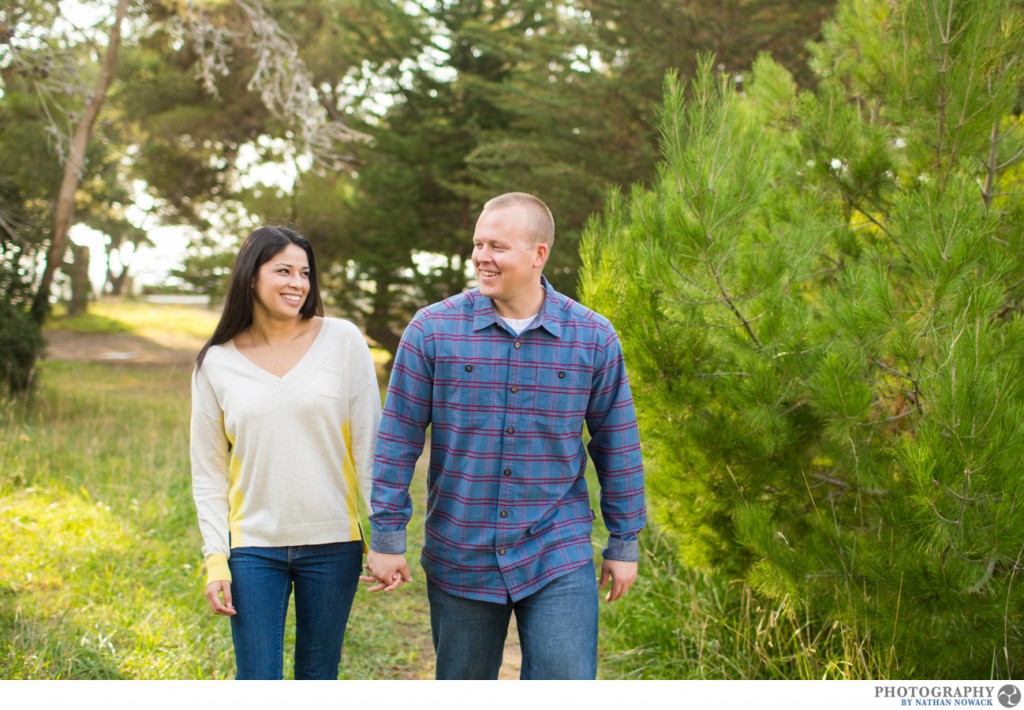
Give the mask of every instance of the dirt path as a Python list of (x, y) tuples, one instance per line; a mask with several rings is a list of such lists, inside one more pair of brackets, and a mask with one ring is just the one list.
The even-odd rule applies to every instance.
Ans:
[(513, 615), (505, 645), (503, 663), (499, 673), (499, 680), (518, 680), (522, 663), (522, 659), (515, 616)]
[(90, 334), (61, 330), (55, 330), (45, 333), (47, 344), (45, 359), (90, 362), (129, 362), (145, 364), (187, 364), (193, 361), (202, 343), (171, 333), (160, 336), (160, 342), (131, 334)]

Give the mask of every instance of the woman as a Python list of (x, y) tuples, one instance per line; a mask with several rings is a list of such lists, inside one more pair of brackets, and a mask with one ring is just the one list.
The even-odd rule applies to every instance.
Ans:
[(298, 679), (336, 679), (344, 634), (362, 562), (363, 546), (359, 518), (359, 495), (368, 506), (373, 449), (382, 405), (368, 345), (357, 328), (347, 321), (323, 317), (314, 256), (309, 242), (290, 228), (262, 226), (247, 237), (236, 258), (223, 313), (214, 333), (197, 357), (192, 384), (191, 449), (193, 488), (208, 571), (206, 597), (214, 614), (230, 616), (238, 679), (279, 679), (282, 675), (284, 626), (290, 592), (295, 591), (296, 639), (293, 675)]

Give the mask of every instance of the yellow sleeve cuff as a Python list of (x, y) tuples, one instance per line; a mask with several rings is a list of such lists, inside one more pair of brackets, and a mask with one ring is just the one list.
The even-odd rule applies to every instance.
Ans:
[(231, 573), (228, 564), (226, 555), (218, 553), (214, 553), (209, 555), (206, 559), (207, 575), (207, 584), (217, 581), (232, 581)]

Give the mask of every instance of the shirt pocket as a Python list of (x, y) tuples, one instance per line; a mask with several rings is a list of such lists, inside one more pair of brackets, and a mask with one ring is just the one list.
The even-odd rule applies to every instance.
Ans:
[(441, 377), (437, 384), (437, 397), (435, 401), (435, 409), (442, 419), (455, 422), (464, 427), (481, 427), (500, 412), (502, 407), (501, 393), (505, 382), (498, 379), (507, 375), (507, 368), (499, 368), (489, 364), (482, 364), (466, 360), (453, 359), (440, 362), (439, 366)]
[(316, 378), (315, 390), (316, 394), (320, 396), (332, 399), (339, 399), (343, 396), (345, 389), (344, 372), (341, 368), (331, 367), (320, 367), (320, 375)]
[(531, 415), (541, 430), (555, 433), (581, 432), (589, 401), (591, 380), (590, 373), (575, 371), (556, 365), (540, 369), (537, 373), (537, 389)]

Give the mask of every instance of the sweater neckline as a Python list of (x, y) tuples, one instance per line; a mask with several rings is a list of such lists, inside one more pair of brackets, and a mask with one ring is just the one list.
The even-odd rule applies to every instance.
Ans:
[(302, 355), (290, 369), (282, 375), (278, 376), (262, 367), (242, 353), (235, 345), (232, 339), (227, 341), (232, 351), (253, 369), (276, 383), (282, 383), (287, 381), (292, 378), (292, 375), (301, 369), (306, 361), (310, 358), (310, 354), (317, 348), (324, 335), (327, 325), (327, 319), (322, 317), (319, 329), (313, 340)]

